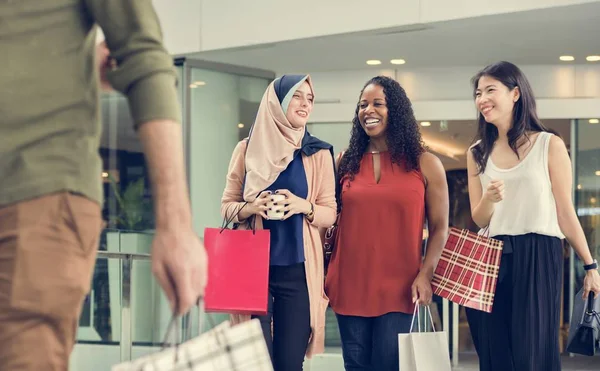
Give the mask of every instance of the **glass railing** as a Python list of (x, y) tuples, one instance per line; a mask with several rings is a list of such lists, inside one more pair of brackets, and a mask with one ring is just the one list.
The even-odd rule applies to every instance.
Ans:
[[(80, 315), (77, 343), (71, 361), (72, 369), (107, 370), (113, 364), (132, 359), (157, 350), (163, 345), (168, 325), (172, 314), (166, 297), (152, 274), (150, 256), (150, 252), (153, 233), (107, 229), (102, 232), (98, 254), (90, 292), (86, 298)], [(182, 329), (187, 327), (187, 321), (191, 321), (192, 337), (198, 336), (198, 310), (193, 310), (190, 314), (180, 319), (179, 324)], [(225, 315), (212, 315), (216, 325), (229, 317)], [(172, 341), (184, 341), (185, 331), (178, 331), (180, 339), (168, 339)], [(204, 324), (203, 332), (209, 329), (210, 324)]]

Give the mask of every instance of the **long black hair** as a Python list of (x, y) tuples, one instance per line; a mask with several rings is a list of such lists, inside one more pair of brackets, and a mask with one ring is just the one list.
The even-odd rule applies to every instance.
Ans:
[[(526, 77), (517, 66), (509, 62), (501, 61), (486, 67), (479, 72), (472, 78), (473, 91), (474, 97), (477, 90), (479, 81), (482, 77), (487, 76), (498, 80), (510, 90), (519, 88), (520, 96), (513, 108), (512, 126), (507, 133), (509, 145), (519, 159), (518, 149), (520, 144), (519, 141), (523, 136), (529, 141), (529, 132), (550, 132), (556, 134), (553, 130), (546, 128), (539, 119), (537, 115), (536, 103), (533, 91)], [(482, 114), (478, 113), (478, 132), (474, 142), (481, 141), (471, 149), (476, 163), (478, 166), (478, 173), (483, 173), (494, 144), (498, 137), (498, 129), (493, 124), (486, 122)]]
[(366, 83), (360, 93), (354, 116), (349, 146), (339, 164), (338, 179), (342, 180), (344, 176), (349, 176), (351, 180), (358, 173), (362, 158), (369, 144), (370, 139), (361, 126), (358, 115), (361, 97), (366, 87), (373, 84), (382, 87), (385, 95), (388, 112), (388, 117), (386, 133), (386, 138), (392, 162), (398, 164), (403, 164), (408, 172), (419, 168), (419, 157), (425, 150), (420, 131), (409, 99), (405, 91), (398, 82), (391, 78), (383, 76), (376, 76)]

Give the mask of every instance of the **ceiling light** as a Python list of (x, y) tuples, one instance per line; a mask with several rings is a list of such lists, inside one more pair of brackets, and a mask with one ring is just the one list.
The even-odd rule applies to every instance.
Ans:
[(426, 121), (422, 121), (424, 122), (421, 122), (421, 126), (426, 127), (427, 127), (431, 126), (431, 122)]
[(590, 200), (591, 203), (594, 204), (596, 203), (597, 199), (595, 197), (591, 197)]
[(587, 61), (592, 62), (596, 62), (600, 61), (600, 55), (594, 55), (590, 56), (587, 56), (586, 59)]
[(407, 62), (403, 59), (393, 59), (389, 62), (392, 64), (397, 65), (402, 65), (406, 63)]
[(196, 81), (191, 84), (190, 85), (189, 87), (193, 89), (199, 87), (199, 86), (203, 86), (206, 85), (206, 82), (202, 81)]
[(581, 190), (583, 188), (581, 184), (578, 184), (577, 187), (578, 190)]
[(109, 176), (108, 172), (102, 172), (102, 178), (108, 178)]
[(239, 129), (244, 128), (244, 124), (243, 123), (239, 123), (238, 126), (238, 128), (241, 128)]
[(595, 174), (596, 176), (600, 176), (600, 170), (599, 170), (595, 172)]
[(600, 120), (598, 119), (589, 119), (589, 123), (592, 124), (599, 124), (600, 122)]
[(572, 56), (566, 55), (562, 56), (561, 55), (559, 59), (562, 61), (573, 61), (576, 59)]
[(380, 65), (381, 63), (381, 61), (379, 60), (368, 60), (365, 62), (369, 65)]

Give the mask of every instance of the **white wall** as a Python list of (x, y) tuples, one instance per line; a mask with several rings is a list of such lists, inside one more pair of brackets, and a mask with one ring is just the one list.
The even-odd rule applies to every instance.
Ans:
[[(400, 69), (395, 71), (371, 69), (352, 71), (318, 72), (311, 74), (314, 83), (317, 103), (311, 117), (311, 122), (348, 122), (352, 119), (360, 91), (364, 85), (370, 78), (379, 74), (395, 76), (405, 89), (413, 104), (413, 109), (418, 120), (470, 120), (476, 117), (470, 82), (471, 78), (482, 66), (456, 68)], [(520, 66), (530, 81), (538, 102), (538, 112), (542, 118), (571, 118), (600, 117), (600, 65), (547, 65), (545, 66)]]
[(558, 6), (572, 5), (596, 2), (598, 0), (504, 0), (500, 1), (490, 0), (420, 0), (421, 6), (421, 22), (425, 23), (489, 15), (523, 11), (548, 8)]
[(369, 4), (362, 0), (306, 0), (302, 2), (289, 2), (277, 0), (255, 0), (251, 1), (229, 0), (204, 0), (201, 13), (202, 35), (202, 51), (253, 45), (304, 38), (394, 27), (399, 27), (472, 17), (594, 2), (599, 0), (506, 0), (502, 1), (486, 0), (382, 0)]
[(153, 0), (153, 4), (162, 26), (165, 46), (171, 54), (179, 54), (195, 52), (202, 50), (201, 38), (202, 26), (201, 20), (202, 6), (203, 0)]

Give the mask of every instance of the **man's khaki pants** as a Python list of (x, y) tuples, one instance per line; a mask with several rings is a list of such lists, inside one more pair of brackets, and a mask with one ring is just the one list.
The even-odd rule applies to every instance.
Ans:
[(88, 292), (95, 263), (98, 241), (102, 223), (100, 206), (87, 198), (67, 192), (60, 192), (6, 206), (0, 208), (0, 371), (62, 371), (68, 369), (69, 357), (75, 342), (78, 320), (83, 300)]

